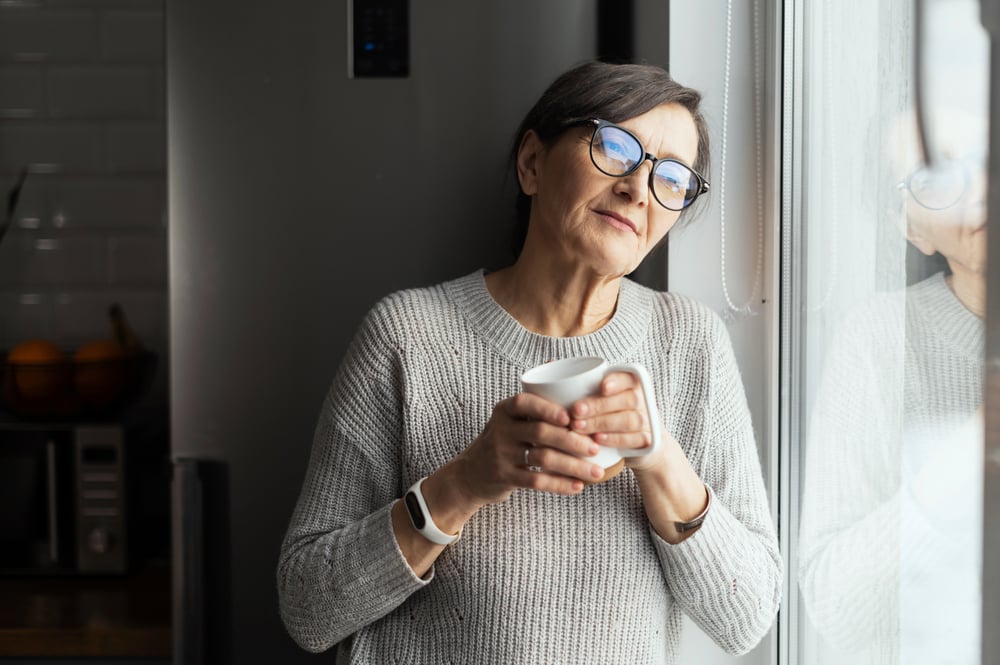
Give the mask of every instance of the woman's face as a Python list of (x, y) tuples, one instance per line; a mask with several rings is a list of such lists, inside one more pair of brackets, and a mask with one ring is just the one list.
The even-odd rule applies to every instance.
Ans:
[(987, 227), (985, 173), (982, 169), (969, 168), (967, 172), (966, 184), (960, 199), (952, 206), (939, 210), (926, 209), (912, 196), (907, 197), (906, 208), (909, 240), (924, 253), (930, 255), (939, 252), (944, 256), (953, 272), (964, 271), (984, 275), (987, 245), (986, 240)]
[[(590, 126), (570, 129), (551, 146), (544, 146), (533, 132), (526, 134), (518, 154), (518, 173), (522, 190), (533, 199), (525, 251), (541, 251), (552, 258), (552, 265), (558, 269), (582, 269), (600, 276), (619, 276), (631, 273), (677, 221), (680, 213), (666, 209), (656, 201), (649, 189), (650, 161), (646, 161), (626, 177), (614, 177), (603, 174), (592, 163), (589, 150), (593, 130)], [(658, 158), (674, 158), (692, 166), (697, 158), (698, 136), (695, 123), (689, 111), (681, 105), (671, 103), (659, 106), (641, 115), (619, 123), (639, 137), (646, 152)]]

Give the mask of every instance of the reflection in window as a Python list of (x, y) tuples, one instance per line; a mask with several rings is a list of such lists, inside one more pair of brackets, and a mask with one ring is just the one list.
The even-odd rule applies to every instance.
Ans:
[(925, 79), (932, 104), (924, 108), (934, 165), (924, 166), (913, 101), (911, 4), (900, 0), (849, 0), (805, 4), (804, 245), (806, 271), (801, 375), (803, 436), (798, 582), (805, 613), (801, 620), (799, 663), (971, 664), (979, 662), (982, 495), (982, 390), (987, 226), (985, 180), (987, 47), (975, 0), (929, 0), (927, 61), (933, 68)]

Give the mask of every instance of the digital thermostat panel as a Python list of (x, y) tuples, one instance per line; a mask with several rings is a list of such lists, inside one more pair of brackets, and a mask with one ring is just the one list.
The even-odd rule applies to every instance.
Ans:
[(350, 19), (351, 39), (351, 76), (356, 78), (365, 77), (409, 77), (409, 35), (408, 0), (350, 0), (351, 15)]

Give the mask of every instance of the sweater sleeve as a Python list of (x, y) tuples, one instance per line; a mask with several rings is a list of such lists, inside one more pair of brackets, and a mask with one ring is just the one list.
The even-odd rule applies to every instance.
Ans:
[(899, 439), (902, 416), (902, 334), (887, 327), (877, 335), (870, 332), (871, 321), (849, 319), (833, 338), (809, 421), (800, 531), (800, 583), (806, 608), (813, 624), (833, 646), (850, 650), (865, 647), (885, 631), (894, 631), (898, 577), (900, 496)]
[[(904, 579), (926, 579), (928, 572), (949, 567), (949, 553), (957, 535), (948, 518), (962, 483), (977, 476), (972, 468), (955, 475), (954, 452), (970, 439), (963, 430), (944, 438), (947, 429), (932, 431), (932, 442), (949, 457), (933, 458), (907, 473), (903, 458), (903, 447), (918, 445), (920, 430), (911, 424), (908, 428), (904, 401), (907, 370), (901, 302), (881, 301), (878, 312), (868, 306), (848, 317), (838, 329), (828, 353), (810, 420), (803, 487), (799, 576), (803, 599), (812, 623), (833, 647), (851, 650), (898, 642), (901, 585)], [(925, 474), (942, 482), (920, 482)], [(948, 500), (935, 501), (943, 489)], [(945, 514), (927, 508), (944, 508)]]
[(417, 578), (400, 551), (391, 525), (390, 508), (400, 493), (400, 461), (396, 451), (401, 431), (398, 355), (382, 334), (383, 327), (377, 307), (366, 319), (348, 351), (321, 409), (304, 483), (281, 548), (277, 577), (281, 618), (290, 635), (302, 648), (314, 652), (327, 650), (361, 628), (392, 612), (415, 591), (427, 584), (434, 571), (424, 579)]
[(693, 450), (691, 462), (712, 493), (712, 506), (702, 526), (690, 537), (675, 545), (668, 544), (650, 530), (668, 585), (676, 601), (700, 628), (729, 654), (744, 654), (757, 645), (771, 627), (780, 602), (782, 585), (782, 563), (762, 477), (748, 406), (728, 335), (721, 321), (713, 316), (708, 351), (708, 391), (701, 415), (705, 422), (705, 442), (702, 451)]

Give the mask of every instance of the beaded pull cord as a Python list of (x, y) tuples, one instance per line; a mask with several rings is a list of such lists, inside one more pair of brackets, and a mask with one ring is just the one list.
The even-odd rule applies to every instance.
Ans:
[(756, 169), (756, 202), (757, 250), (754, 280), (750, 295), (744, 304), (736, 306), (729, 292), (726, 274), (726, 199), (727, 147), (729, 116), (729, 91), (731, 75), (732, 30), (733, 0), (727, 0), (727, 10), (722, 131), (720, 201), (720, 223), (721, 281), (727, 309), (723, 316), (727, 321), (740, 316), (750, 316), (759, 313), (752, 308), (753, 303), (760, 300), (760, 292), (762, 287), (764, 222), (763, 205), (763, 182), (761, 110), (762, 99), (761, 80), (759, 9), (760, 0), (753, 0), (753, 11), (754, 122)]

